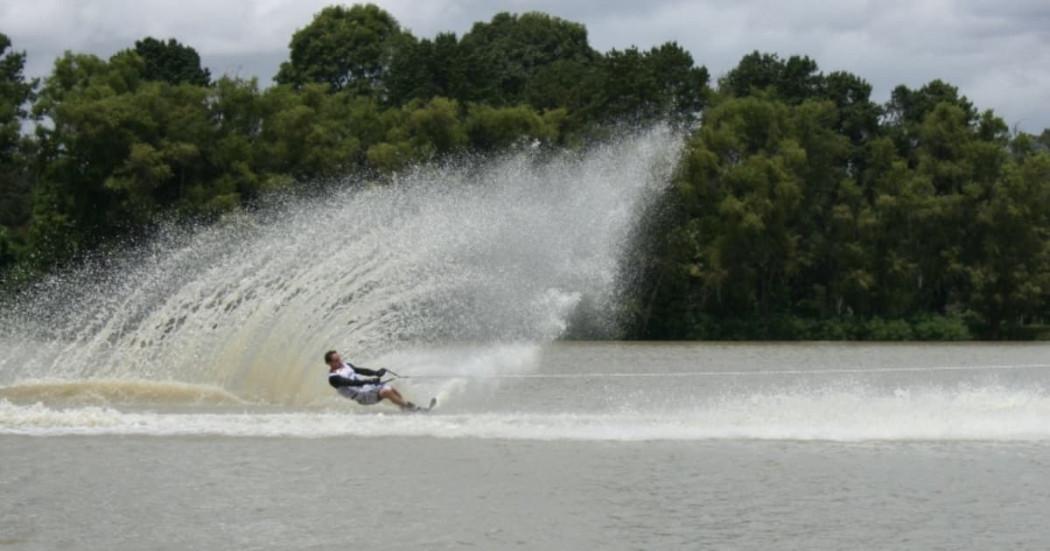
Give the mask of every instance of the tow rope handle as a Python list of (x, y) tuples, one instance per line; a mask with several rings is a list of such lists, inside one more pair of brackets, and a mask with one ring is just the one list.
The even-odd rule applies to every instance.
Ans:
[(385, 380), (380, 380), (380, 384), (387, 384), (392, 382), (397, 379), (402, 378), (399, 374), (391, 370), (387, 369), (386, 368), (385, 373), (393, 376)]

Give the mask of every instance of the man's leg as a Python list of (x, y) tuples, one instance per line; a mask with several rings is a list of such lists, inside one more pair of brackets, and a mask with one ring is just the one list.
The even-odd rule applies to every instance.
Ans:
[(407, 408), (414, 407), (414, 405), (407, 401), (397, 390), (388, 386), (381, 389), (379, 392), (380, 397), (389, 400), (396, 405), (402, 408)]

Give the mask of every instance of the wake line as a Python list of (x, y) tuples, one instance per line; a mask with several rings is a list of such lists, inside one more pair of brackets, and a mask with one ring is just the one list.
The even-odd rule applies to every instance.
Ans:
[(864, 390), (801, 392), (766, 392), (695, 399), (671, 409), (657, 408), (645, 412), (618, 402), (615, 409), (600, 411), (551, 411), (439, 412), (428, 416), (360, 414), (343, 408), (306, 411), (250, 411), (241, 409), (198, 412), (121, 411), (111, 407), (53, 407), (42, 404), (20, 405), (0, 399), (0, 436), (8, 434), (36, 436), (84, 435), (131, 435), (154, 436), (209, 435), (236, 437), (423, 437), (550, 441), (766, 440), (868, 442), (935, 441), (1015, 441), (1050, 443), (1050, 428), (1045, 421), (1050, 413), (1050, 396), (1043, 390), (1012, 390), (993, 386), (947, 391), (935, 388), (919, 388), (906, 393), (874, 394)]
[(491, 374), (481, 375), (457, 374), (397, 375), (388, 370), (390, 374), (401, 379), (591, 379), (614, 378), (676, 378), (732, 376), (771, 375), (851, 374), (918, 372), (972, 371), (1014, 370), (1050, 368), (1050, 364), (1010, 364), (1002, 365), (903, 367), (871, 368), (803, 369), (775, 370), (736, 370), (673, 372), (598, 372), (576, 373), (526, 374)]

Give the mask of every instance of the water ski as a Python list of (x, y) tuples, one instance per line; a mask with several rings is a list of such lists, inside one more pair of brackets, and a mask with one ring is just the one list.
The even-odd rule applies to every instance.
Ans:
[(424, 407), (418, 406), (414, 406), (414, 409), (409, 409), (403, 410), (407, 413), (425, 413), (430, 411), (436, 406), (437, 402), (437, 398), (431, 398), (428, 406)]

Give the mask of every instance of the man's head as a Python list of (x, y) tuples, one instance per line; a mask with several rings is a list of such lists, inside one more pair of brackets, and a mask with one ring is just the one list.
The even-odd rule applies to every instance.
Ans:
[(338, 352), (334, 350), (331, 350), (325, 353), (324, 358), (325, 363), (331, 368), (336, 369), (342, 366), (342, 362), (341, 358)]

